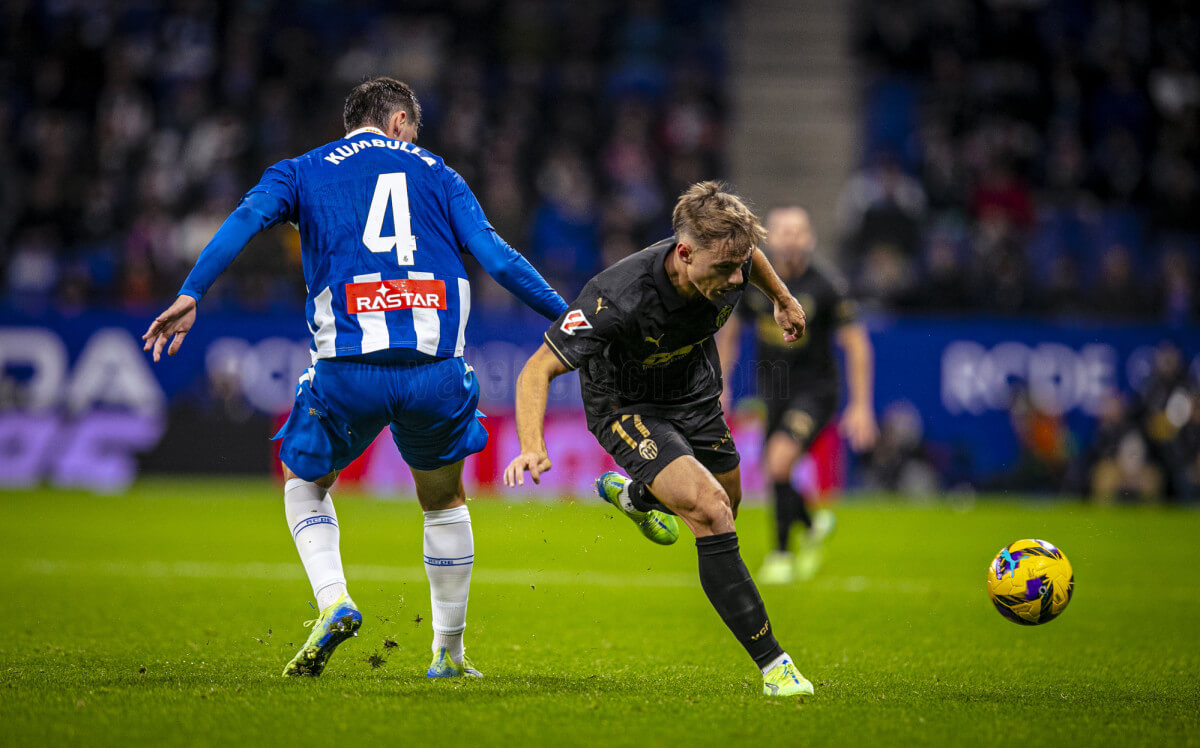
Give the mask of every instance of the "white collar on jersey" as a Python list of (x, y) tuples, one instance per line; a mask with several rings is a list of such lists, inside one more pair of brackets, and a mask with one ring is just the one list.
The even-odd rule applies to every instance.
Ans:
[(389, 137), (381, 130), (371, 126), (366, 126), (349, 133), (343, 139), (348, 139), (363, 133), (373, 133), (385, 137)]

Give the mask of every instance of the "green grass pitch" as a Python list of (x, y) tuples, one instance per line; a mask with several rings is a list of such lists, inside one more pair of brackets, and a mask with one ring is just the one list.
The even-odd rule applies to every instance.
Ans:
[[(4, 523), (0, 557), (5, 627), (0, 643), (0, 744), (345, 745), (530, 745), (802, 745), (1200, 744), (1200, 586), (1196, 575), (1200, 514), (1178, 510), (1100, 510), (1067, 503), (981, 501), (969, 508), (858, 501), (844, 504), (821, 576), (808, 584), (762, 590), (779, 638), (818, 691), (804, 702), (765, 700), (758, 672), (712, 611), (698, 585), (691, 540), (663, 549), (643, 540), (632, 524), (592, 498), (576, 503), (472, 501), (477, 558), (468, 623), (468, 650), (487, 679), (428, 682), (429, 600), (421, 564), (421, 524), (416, 503), (340, 494), (338, 509), (350, 588), (366, 619), (359, 637), (341, 647), (322, 679), (284, 680), (278, 673), (305, 635), (311, 595), (285, 526), (279, 488), (267, 481), (147, 480), (125, 497), (47, 490), (1, 493)], [(1043, 627), (1017, 627), (992, 610), (984, 589), (985, 567), (999, 547), (1026, 536), (1058, 543), (1075, 566), (1077, 595), (1063, 616)], [(746, 508), (738, 522), (743, 552), (753, 570), (767, 547), (768, 517), (762, 508)]]

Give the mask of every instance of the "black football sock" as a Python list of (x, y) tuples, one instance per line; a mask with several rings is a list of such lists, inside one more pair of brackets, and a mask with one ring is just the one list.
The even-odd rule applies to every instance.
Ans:
[(736, 532), (729, 532), (696, 539), (701, 585), (713, 606), (727, 626), (761, 669), (784, 653), (775, 639), (760, 595), (740, 555)]
[(806, 528), (812, 527), (812, 520), (807, 507), (807, 503), (804, 498), (795, 488), (789, 480), (773, 484), (778, 504), (779, 497), (787, 496), (786, 501), (792, 508), (793, 521), (798, 521), (804, 524)]
[(813, 521), (809, 509), (809, 504), (807, 496), (798, 492), (793, 488), (796, 498), (796, 515), (798, 519), (807, 529), (811, 529), (813, 525)]
[(791, 526), (798, 520), (796, 504), (801, 499), (789, 482), (778, 482), (773, 484), (774, 505), (776, 524), (776, 547), (778, 551), (789, 551)]
[(628, 488), (629, 492), (629, 498), (635, 509), (642, 512), (659, 511), (668, 514), (674, 515), (674, 512), (663, 505), (651, 492), (646, 484), (637, 480), (631, 480)]

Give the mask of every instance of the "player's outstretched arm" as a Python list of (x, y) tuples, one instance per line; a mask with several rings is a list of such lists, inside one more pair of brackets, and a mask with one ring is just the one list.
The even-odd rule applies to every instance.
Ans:
[(554, 290), (528, 261), (499, 236), (495, 230), (488, 228), (475, 234), (467, 243), (467, 247), (490, 276), (527, 306), (550, 320), (557, 319), (567, 307), (565, 300)]
[(268, 170), (258, 185), (248, 193), (224, 222), (201, 253), (180, 290), (176, 301), (153, 321), (143, 336), (145, 351), (153, 350), (153, 360), (158, 363), (164, 345), (173, 337), (167, 350), (168, 355), (176, 355), (187, 333), (195, 323), (197, 304), (215, 280), (231, 263), (257, 233), (285, 219), (291, 213), (289, 172), (277, 165)]
[(874, 373), (873, 350), (868, 333), (864, 325), (858, 321), (840, 326), (837, 336), (838, 343), (844, 349), (847, 365), (847, 375), (849, 394), (849, 401), (842, 417), (839, 428), (854, 450), (859, 452), (870, 450), (874, 445), (878, 435), (878, 430), (873, 407), (873, 383)]
[(522, 255), (505, 242), (488, 222), (478, 201), (461, 176), (447, 166), (443, 171), (448, 200), (449, 217), (452, 229), (461, 244), (477, 259), (488, 274), (523, 303), (553, 321), (567, 308), (567, 304)]
[(766, 256), (761, 249), (756, 248), (752, 256), (752, 263), (749, 281), (765, 293), (775, 306), (774, 316), (784, 333), (784, 341), (793, 342), (804, 336), (806, 324), (805, 314), (799, 302), (795, 299), (774, 270)]
[(524, 485), (524, 474), (527, 470), (535, 483), (540, 483), (540, 475), (552, 468), (544, 438), (544, 422), (550, 382), (556, 377), (570, 371), (551, 351), (544, 342), (524, 366), (517, 380), (516, 395), (516, 420), (521, 453), (509, 463), (504, 474), (504, 482), (508, 486)]

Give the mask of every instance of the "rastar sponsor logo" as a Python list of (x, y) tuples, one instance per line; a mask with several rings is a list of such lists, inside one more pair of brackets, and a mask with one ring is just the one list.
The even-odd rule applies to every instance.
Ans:
[(440, 280), (430, 280), (397, 279), (346, 284), (346, 309), (352, 314), (417, 308), (446, 310), (445, 283)]
[(576, 330), (583, 330), (592, 329), (592, 325), (586, 318), (584, 314), (581, 310), (572, 310), (566, 316), (560, 326), (561, 331), (569, 335), (573, 335)]

